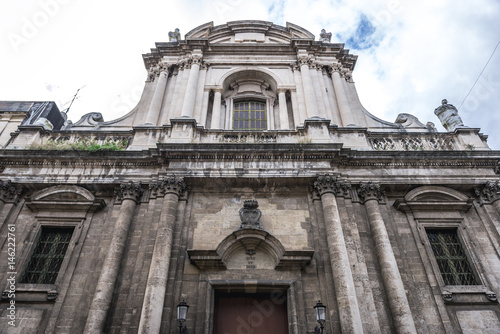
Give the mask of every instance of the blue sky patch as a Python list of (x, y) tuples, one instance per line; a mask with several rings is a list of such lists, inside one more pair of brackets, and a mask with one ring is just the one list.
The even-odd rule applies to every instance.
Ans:
[(366, 15), (362, 14), (358, 23), (355, 31), (350, 35), (345, 38), (345, 43), (346, 47), (358, 50), (368, 49), (379, 44), (381, 38), (375, 35), (376, 29), (374, 25), (369, 21)]

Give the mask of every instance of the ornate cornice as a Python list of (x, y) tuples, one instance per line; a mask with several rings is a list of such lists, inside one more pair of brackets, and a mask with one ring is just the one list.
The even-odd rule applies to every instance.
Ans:
[(140, 183), (134, 183), (133, 181), (129, 181), (129, 182), (120, 184), (120, 187), (115, 190), (115, 196), (116, 194), (118, 200), (121, 201), (128, 199), (132, 200), (136, 202), (139, 202), (142, 195), (144, 191)]
[(351, 184), (350, 183), (339, 180), (337, 176), (326, 174), (324, 175), (319, 175), (313, 185), (313, 190), (320, 196), (326, 193), (332, 193), (337, 196), (346, 197), (350, 197)]
[(0, 200), (4, 202), (5, 203), (17, 203), (19, 200), (19, 198), (22, 193), (23, 188), (13, 186), (11, 181), (9, 180), (6, 181), (0, 180)]
[(171, 193), (175, 194), (180, 197), (182, 196), (187, 189), (186, 183), (182, 177), (178, 177), (174, 175), (175, 176), (170, 176), (164, 179), (150, 185), (149, 187), (151, 190), (151, 198), (162, 197), (166, 194)]
[(499, 199), (500, 199), (500, 181), (498, 180), (496, 181), (487, 181), (482, 187), (478, 188), (475, 189), (475, 194), (478, 196), (481, 203), (482, 204), (492, 203)]
[(359, 198), (364, 202), (368, 201), (369, 200), (374, 200), (381, 201), (384, 194), (385, 193), (381, 190), (380, 185), (372, 182), (369, 182), (365, 183), (361, 183), (357, 191)]

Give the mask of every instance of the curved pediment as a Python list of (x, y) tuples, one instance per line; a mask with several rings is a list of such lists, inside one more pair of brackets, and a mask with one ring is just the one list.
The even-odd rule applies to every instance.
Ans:
[(224, 43), (243, 43), (247, 42), (260, 43), (267, 43), (288, 44), (293, 39), (309, 39), (314, 40), (315, 36), (304, 28), (287, 22), (286, 27), (273, 24), (272, 22), (255, 20), (242, 20), (240, 21), (233, 21), (222, 25), (214, 26), (212, 22), (201, 25), (184, 35), (186, 40), (193, 39), (207, 39), (211, 44)]
[(397, 200), (394, 204), (397, 208), (403, 211), (432, 210), (432, 211), (443, 210), (454, 210), (467, 211), (472, 204), (472, 199), (458, 191), (450, 188), (439, 186), (421, 186), (407, 193), (403, 199)]
[(188, 254), (191, 261), (201, 269), (208, 269), (212, 268), (227, 269), (299, 269), (309, 262), (314, 254), (314, 250), (286, 251), (279, 240), (263, 229), (245, 228), (235, 231), (222, 240), (215, 250), (211, 251), (203, 250), (188, 250)]
[(39, 211), (43, 210), (48, 211), (66, 210), (73, 211), (94, 211), (103, 208), (105, 205), (105, 201), (101, 199), (96, 199), (94, 195), (87, 189), (73, 185), (58, 185), (35, 192), (27, 201), (28, 207), (35, 211)]
[(88, 190), (78, 186), (66, 185), (60, 185), (47, 188), (39, 191), (35, 193), (31, 196), (32, 201), (39, 200), (63, 200), (86, 201), (93, 201), (95, 198), (93, 194)]
[(424, 186), (411, 190), (405, 197), (405, 201), (467, 201), (468, 197), (460, 192), (450, 188), (438, 186)]

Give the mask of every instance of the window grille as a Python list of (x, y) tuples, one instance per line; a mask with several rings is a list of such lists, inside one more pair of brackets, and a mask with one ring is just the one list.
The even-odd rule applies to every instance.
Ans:
[(42, 231), (26, 270), (21, 280), (21, 283), (46, 284), (54, 284), (61, 266), (73, 232), (73, 228), (64, 228), (42, 227)]
[(426, 232), (445, 285), (477, 285), (478, 283), (470, 265), (458, 236), (456, 229), (427, 229)]
[(267, 130), (266, 103), (262, 102), (252, 101), (246, 101), (244, 102), (238, 102), (234, 103), (233, 114), (233, 130)]

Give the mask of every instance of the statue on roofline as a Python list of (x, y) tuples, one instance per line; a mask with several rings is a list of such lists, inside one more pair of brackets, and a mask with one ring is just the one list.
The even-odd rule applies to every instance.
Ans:
[(169, 42), (177, 42), (181, 39), (181, 35), (179, 30), (177, 27), (174, 32), (170, 31), (168, 34), (169, 38)]
[(320, 40), (321, 42), (325, 42), (330, 43), (332, 34), (333, 33), (329, 32), (327, 33), (325, 29), (322, 29), (320, 35)]
[(452, 132), (459, 127), (464, 127), (463, 121), (458, 114), (458, 110), (452, 104), (448, 104), (448, 101), (445, 99), (442, 100), (442, 105), (435, 109), (434, 113), (438, 117), (441, 122), (443, 126), (447, 131)]

